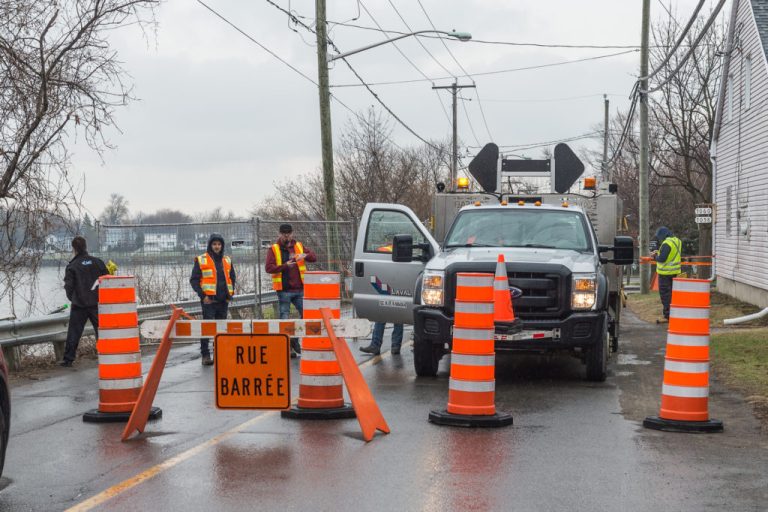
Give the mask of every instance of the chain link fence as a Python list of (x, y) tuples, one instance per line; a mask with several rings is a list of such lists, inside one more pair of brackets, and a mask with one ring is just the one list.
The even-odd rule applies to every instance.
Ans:
[(307, 264), (308, 270), (339, 270), (345, 278), (351, 276), (355, 233), (353, 222), (299, 221), (271, 220), (255, 218), (247, 220), (196, 223), (158, 224), (96, 225), (98, 249), (91, 251), (106, 261), (110, 259), (119, 266), (118, 274), (136, 275), (138, 299), (142, 304), (165, 303), (196, 298), (189, 282), (194, 258), (206, 251), (208, 240), (212, 233), (219, 233), (225, 240), (225, 253), (231, 257), (236, 274), (236, 294), (257, 293), (272, 290), (271, 277), (264, 269), (267, 253), (276, 241), (280, 224), (288, 223), (292, 225), (294, 238), (317, 254), (317, 262)]

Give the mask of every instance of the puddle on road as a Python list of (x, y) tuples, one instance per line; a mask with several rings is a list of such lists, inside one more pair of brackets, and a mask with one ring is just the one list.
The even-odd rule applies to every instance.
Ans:
[(637, 355), (633, 354), (618, 354), (617, 364), (622, 365), (647, 365), (652, 363), (646, 360), (637, 359)]

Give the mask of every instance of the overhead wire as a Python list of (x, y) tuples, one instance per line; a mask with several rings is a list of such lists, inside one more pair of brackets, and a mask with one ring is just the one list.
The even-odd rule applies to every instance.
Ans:
[[(706, 0), (699, 0), (699, 2), (695, 8), (689, 20), (671, 49), (664, 58), (660, 64), (658, 64), (656, 68), (644, 77), (640, 77), (639, 80), (648, 80), (660, 72), (669, 61), (680, 46), (680, 45), (684, 40), (696, 19), (700, 10), (703, 6)], [(672, 19), (675, 18), (667, 11)]]
[[(474, 73), (469, 73), (469, 77), (486, 76), (507, 73), (541, 69), (558, 66), (609, 58), (637, 52), (640, 50), (628, 50), (619, 52), (577, 59), (566, 61), (562, 61), (546, 64), (499, 70)], [(401, 80), (374, 82), (370, 83), (371, 86), (405, 84), (423, 82), (423, 79), (412, 79), (408, 80)], [(346, 87), (359, 87), (361, 84), (332, 84), (331, 87), (339, 88)], [(455, 78), (452, 76), (437, 77), (435, 80), (445, 80)]]
[(471, 99), (469, 98), (458, 97), (457, 99), (462, 100), (462, 107), (469, 126), (471, 132), (473, 137), (478, 145), (479, 147), (481, 144), (477, 136), (469, 116), (468, 111), (466, 107), (466, 101), (471, 101)]

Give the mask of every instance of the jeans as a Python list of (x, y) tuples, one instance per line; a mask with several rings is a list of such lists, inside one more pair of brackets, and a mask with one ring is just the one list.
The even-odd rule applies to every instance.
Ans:
[(86, 307), (81, 307), (72, 305), (70, 311), (70, 315), (67, 335), (64, 356), (64, 360), (68, 362), (73, 362), (76, 357), (76, 353), (79, 342), (85, 327), (86, 321), (90, 321), (96, 332), (96, 336), (98, 339), (98, 306)]
[[(202, 307), (203, 320), (226, 319), (228, 314), (228, 302), (224, 301), (225, 302), (214, 302), (209, 304), (201, 303)], [(201, 355), (204, 357), (210, 357), (209, 342), (210, 338), (200, 338), (200, 344)]]
[(663, 311), (663, 316), (668, 319), (670, 314), (670, 308), (673, 280), (678, 275), (658, 275), (658, 282), (660, 298), (662, 303)]
[(303, 291), (294, 292), (284, 291), (278, 291), (277, 293), (279, 304), (279, 313), (280, 319), (288, 319), (290, 316), (290, 306), (292, 303), (299, 313), (300, 317), (303, 317)]
[[(373, 328), (373, 332), (371, 340), (371, 345), (379, 350), (383, 342), (383, 336), (386, 323), (384, 322), (376, 322)], [(403, 335), (403, 324), (393, 324), (393, 330), (391, 338), (391, 349), (400, 348), (402, 343)]]

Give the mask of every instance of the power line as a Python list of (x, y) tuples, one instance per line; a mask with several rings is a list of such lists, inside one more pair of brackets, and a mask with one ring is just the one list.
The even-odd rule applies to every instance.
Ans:
[[(597, 97), (603, 97), (604, 93), (595, 93), (591, 94), (565, 97), (547, 98), (512, 99), (484, 99), (485, 102), (512, 103), (526, 103), (549, 102), (567, 101), (581, 99), (585, 99)], [(607, 93), (606, 96), (619, 97), (624, 97), (626, 94)]]
[(499, 145), (499, 148), (506, 148), (512, 151), (520, 151), (553, 145), (566, 142), (570, 142), (587, 138), (590, 138), (602, 133), (601, 131), (594, 131), (571, 137), (548, 141), (542, 142), (524, 144), (508, 145)]
[[(628, 50), (619, 52), (566, 61), (562, 61), (546, 64), (499, 70), (474, 73), (468, 73), (469, 77), (487, 76), (491, 75), (515, 72), (533, 70), (591, 61), (599, 60), (624, 55), (631, 53), (635, 53), (640, 50)], [(408, 80), (385, 81), (369, 83), (370, 86), (387, 85), (394, 85), (423, 82), (423, 79), (412, 79)], [(331, 87), (359, 87), (359, 84), (332, 84)], [(442, 76), (434, 80), (445, 80), (455, 78), (452, 76)]]
[(462, 101), (462, 107), (464, 111), (470, 130), (478, 146), (482, 145), (481, 144), (477, 136), (469, 116), (468, 111), (466, 107), (466, 101), (470, 101), (472, 99), (459, 97)]
[[(667, 54), (660, 64), (650, 73), (645, 77), (641, 77), (637, 80), (647, 80), (651, 78), (661, 71), (677, 50), (685, 38), (696, 19), (700, 10), (704, 4), (706, 0), (699, 0), (699, 2), (685, 27), (670, 51)], [(669, 13), (670, 17), (674, 20), (674, 18), (671, 13)]]

